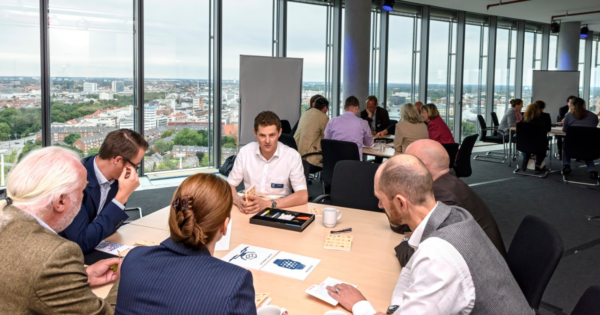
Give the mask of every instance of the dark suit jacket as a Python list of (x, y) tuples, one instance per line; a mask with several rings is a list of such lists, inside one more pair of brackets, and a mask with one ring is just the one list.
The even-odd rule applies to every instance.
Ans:
[[(375, 116), (376, 122), (376, 132), (379, 132), (384, 130), (390, 125), (390, 121), (388, 111), (384, 108), (378, 106), (376, 110)], [(370, 127), (372, 120), (372, 119), (368, 117), (368, 114), (366, 109), (362, 111), (361, 110), (360, 117), (368, 122)]]
[(566, 105), (559, 108), (559, 114), (557, 119), (557, 123), (558, 122), (562, 121), (565, 117), (565, 116), (569, 110), (569, 106), (567, 105)]
[(73, 221), (60, 235), (78, 244), (84, 253), (89, 253), (104, 239), (116, 231), (129, 216), (112, 201), (118, 192), (118, 180), (112, 184), (102, 211), (97, 215), (99, 205), (101, 196), (100, 186), (96, 177), (93, 164), (96, 156), (92, 156), (81, 160), (87, 171), (87, 176), (88, 186), (85, 188), (81, 208), (79, 212)]
[(169, 237), (158, 246), (144, 247), (137, 247), (130, 251), (123, 262), (121, 268), (121, 276), (117, 301), (116, 314), (204, 314), (217, 315), (221, 314), (236, 315), (246, 315), (257, 314), (254, 299), (255, 295), (252, 274), (247, 270), (211, 256), (207, 249), (196, 249), (174, 241)]
[(551, 126), (552, 124), (550, 114), (546, 113), (541, 113), (541, 115), (535, 118), (528, 121), (526, 122), (530, 123), (534, 123), (543, 125), (546, 127), (546, 131), (549, 132), (551, 130)]
[(114, 285), (109, 297), (114, 303), (110, 303), (93, 294), (88, 283), (88, 278), (84, 265), (84, 258), (80, 249), (76, 244), (57, 235), (39, 224), (34, 217), (14, 206), (7, 206), (0, 210), (0, 271), (0, 314), (112, 314), (118, 286)]
[[(506, 258), (506, 251), (499, 229), (495, 220), (489, 209), (482, 199), (465, 183), (452, 174), (448, 173), (434, 180), (433, 187), (435, 199), (447, 205), (461, 207), (468, 211), (490, 239), (502, 256)], [(396, 248), (396, 253), (401, 265), (404, 266), (415, 251), (405, 241)]]

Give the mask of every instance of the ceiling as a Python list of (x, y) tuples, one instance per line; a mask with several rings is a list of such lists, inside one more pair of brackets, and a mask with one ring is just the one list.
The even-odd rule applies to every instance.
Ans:
[[(552, 15), (563, 15), (567, 12), (571, 14), (589, 11), (600, 11), (600, 0), (532, 0), (525, 2), (492, 7), (487, 11), (487, 5), (492, 4), (499, 3), (501, 0), (409, 0), (409, 2), (464, 11), (531, 21), (550, 23)], [(587, 24), (588, 28), (593, 31), (600, 32), (600, 13), (563, 18), (557, 18), (564, 22), (571, 21), (580, 21), (582, 25)], [(512, 0), (503, 0), (502, 2), (514, 1)]]

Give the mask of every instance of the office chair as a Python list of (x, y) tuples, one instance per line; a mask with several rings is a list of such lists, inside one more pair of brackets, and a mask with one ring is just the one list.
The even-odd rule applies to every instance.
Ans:
[[(282, 135), (283, 134), (291, 134), (292, 128), (290, 122), (287, 120), (281, 120)], [(293, 137), (293, 134), (292, 135)]]
[(470, 161), (473, 148), (479, 136), (478, 134), (474, 134), (465, 138), (460, 146), (455, 162), (454, 167), (453, 167), (457, 177), (469, 177), (472, 173), (471, 163)]
[(449, 168), (453, 168), (455, 165), (455, 161), (459, 147), (459, 144), (457, 143), (450, 143), (446, 144), (442, 144), (442, 145), (446, 150), (449, 156), (450, 163), (449, 164)]
[(359, 151), (356, 143), (352, 142), (324, 139), (321, 141), (321, 145), (323, 160), (323, 169), (321, 173), (321, 179), (323, 183), (323, 195), (327, 192), (328, 188), (332, 185), (334, 170), (337, 163), (343, 160), (349, 160), (360, 161)]
[(600, 285), (592, 285), (586, 290), (577, 303), (570, 315), (600, 315)]
[[(283, 132), (279, 138), (279, 142), (280, 142), (297, 151), (298, 151), (297, 145), (295, 140), (293, 136), (289, 134), (285, 134)], [(308, 163), (309, 167), (309, 172), (314, 176), (316, 176), (322, 169), (323, 168)], [(320, 155), (323, 153), (319, 152), (312, 152), (301, 156), (303, 162), (306, 157), (314, 155)], [(311, 181), (309, 180), (308, 179), (307, 183)]]
[(544, 292), (562, 256), (564, 248), (562, 239), (557, 231), (544, 221), (534, 216), (528, 215), (522, 221), (512, 241), (507, 254), (507, 263), (515, 279), (529, 304), (534, 310), (538, 309)]
[[(578, 159), (583, 161), (588, 160), (596, 160), (600, 158), (600, 128), (592, 127), (580, 127), (572, 126), (568, 128), (563, 145), (563, 150), (565, 155), (572, 159)], [(563, 173), (563, 183), (572, 183), (591, 186), (600, 186), (600, 179), (596, 179), (596, 183), (590, 183), (571, 181), (567, 180), (567, 175)]]
[(373, 192), (375, 174), (380, 164), (358, 161), (344, 160), (338, 162), (335, 166), (332, 181), (330, 194), (319, 195), (313, 202), (318, 203), (328, 199), (331, 200), (331, 205), (343, 207), (348, 207), (370, 211), (383, 212), (383, 210), (378, 207), (379, 201)]
[[(546, 126), (540, 124), (520, 122), (516, 126), (519, 136), (516, 141), (516, 145), (517, 151), (533, 154), (538, 154), (543, 152), (547, 156), (546, 152), (548, 149), (548, 139)], [(545, 178), (549, 173), (551, 169), (549, 168), (541, 174), (535, 174), (527, 173), (524, 169), (522, 170), (517, 160), (517, 165), (513, 173), (523, 176), (528, 176), (541, 178)]]
[(494, 112), (490, 112), (491, 115), (493, 126), (495, 129), (495, 130), (492, 135), (494, 136), (498, 136), (497, 130), (499, 127), (499, 120), (497, 114)]
[[(483, 156), (475, 155), (474, 160), (497, 163), (505, 163), (508, 158), (506, 144), (504, 135), (504, 131), (499, 130), (495, 127), (487, 127), (485, 120), (482, 115), (477, 115), (478, 120), (480, 127), (481, 132), (481, 136), (480, 140), (484, 142), (490, 142), (503, 145), (503, 154), (489, 151)], [(487, 133), (489, 131), (493, 131), (493, 133), (498, 133), (498, 136), (488, 136)]]
[[(131, 208), (126, 208), (123, 210), (127, 213), (132, 213), (130, 212), (136, 213), (136, 211), (139, 216), (138, 218), (135, 218), (135, 215), (132, 219), (131, 215), (130, 218), (124, 222), (125, 224), (130, 223), (138, 219), (143, 217), (142, 208), (140, 207), (129, 207)], [(129, 214), (128, 215), (129, 217)]]

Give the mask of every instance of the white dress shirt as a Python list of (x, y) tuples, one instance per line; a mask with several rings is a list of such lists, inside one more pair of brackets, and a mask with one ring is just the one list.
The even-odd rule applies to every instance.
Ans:
[(243, 180), (245, 188), (247, 189), (254, 185), (258, 194), (270, 198), (280, 198), (289, 195), (294, 191), (307, 190), (306, 180), (300, 154), (295, 150), (279, 142), (277, 144), (277, 148), (272, 158), (267, 161), (260, 152), (260, 148), (258, 142), (251, 142), (243, 147), (238, 153), (233, 168), (228, 177), (228, 183), (236, 188)]
[[(102, 211), (112, 184), (113, 184), (115, 180), (107, 180), (97, 166), (96, 161), (96, 157), (93, 162), (95, 174), (97, 179), (100, 186), (101, 193), (101, 197), (99, 205), (97, 212), (97, 216)], [(115, 199), (111, 200), (119, 207), (123, 210), (125, 206)]]
[[(397, 305), (401, 307), (393, 314), (426, 314), (430, 315), (441, 314), (470, 314), (473, 309), (475, 301), (475, 289), (471, 274), (465, 261), (456, 248), (442, 238), (430, 237), (421, 243), (424, 229), (432, 213), (437, 208), (437, 204), (418, 226), (413, 233), (408, 243), (416, 251), (401, 272), (392, 296), (391, 305)], [(377, 312), (368, 301), (360, 301), (353, 306), (352, 310), (354, 315), (372, 315)]]
[(58, 234), (53, 229), (42, 220), (36, 216), (32, 214), (27, 212), (29, 214), (34, 217), (41, 226), (54, 233), (54, 234)]

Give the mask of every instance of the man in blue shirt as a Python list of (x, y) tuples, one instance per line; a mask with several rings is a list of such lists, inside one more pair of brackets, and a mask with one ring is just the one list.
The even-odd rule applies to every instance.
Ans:
[(84, 253), (89, 253), (104, 239), (116, 231), (128, 217), (124, 210), (128, 198), (139, 185), (137, 171), (148, 147), (146, 140), (137, 132), (127, 129), (121, 129), (110, 132), (106, 137), (97, 155), (85, 158), (82, 162), (87, 171), (87, 180), (88, 184), (84, 191), (81, 209), (73, 221), (60, 235), (78, 244)]

